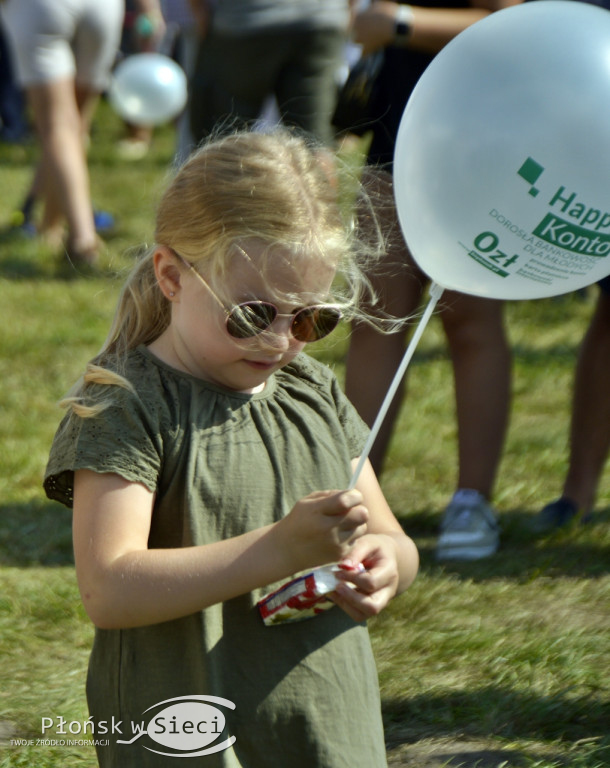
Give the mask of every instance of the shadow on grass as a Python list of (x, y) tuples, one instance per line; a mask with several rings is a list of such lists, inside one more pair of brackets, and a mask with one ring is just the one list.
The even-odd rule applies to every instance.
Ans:
[(610, 508), (595, 511), (594, 521), (584, 526), (576, 524), (554, 532), (542, 534), (534, 530), (533, 524), (535, 513), (522, 510), (503, 512), (500, 517), (501, 533), (500, 548), (494, 556), (473, 562), (447, 561), (439, 564), (435, 558), (435, 547), (441, 515), (421, 510), (401, 517), (400, 522), (418, 546), (423, 568), (429, 569), (441, 568), (446, 572), (468, 580), (479, 581), (501, 578), (510, 578), (520, 581), (528, 581), (538, 576), (566, 576), (582, 578), (596, 578), (610, 572)]
[[(546, 364), (547, 365), (554, 361), (565, 363), (566, 357), (571, 355), (575, 358), (579, 345), (578, 341), (572, 344), (560, 343), (539, 348), (522, 344), (515, 344), (512, 348), (512, 357), (520, 362), (529, 365), (533, 364), (537, 366)], [(445, 343), (439, 343), (421, 347), (416, 350), (411, 365), (415, 367), (441, 360), (449, 360)]]
[[(412, 744), (430, 738), (440, 741), (450, 739), (462, 742), (481, 742), (498, 746), (498, 740), (573, 744), (586, 742), (595, 751), (598, 765), (610, 765), (610, 739), (608, 735), (608, 724), (610, 720), (610, 703), (585, 697), (576, 697), (565, 694), (547, 696), (518, 691), (498, 686), (489, 686), (481, 689), (458, 691), (448, 691), (432, 695), (423, 695), (400, 699), (386, 699), (381, 703), (389, 751), (403, 744)], [(603, 753), (607, 762), (601, 762)], [(446, 760), (453, 756), (447, 753)], [(477, 764), (469, 761), (466, 765)]]
[[(435, 560), (434, 551), (440, 516), (426, 511), (415, 512), (401, 518), (401, 524), (418, 545), (423, 569), (441, 568), (446, 572), (474, 582), (500, 578), (510, 578), (520, 581), (528, 581), (540, 575), (595, 578), (610, 571), (610, 508), (596, 512), (595, 522), (586, 526), (566, 530), (544, 536), (534, 533), (531, 527), (533, 514), (520, 511), (503, 513), (501, 547), (497, 554), (490, 558), (473, 562), (447, 562), (440, 564)], [(21, 567), (32, 565), (63, 565), (73, 563), (71, 531), (71, 511), (59, 504), (42, 498), (30, 502), (0, 505), (0, 564)]]
[(20, 280), (45, 279), (51, 276), (47, 255), (36, 254), (35, 242), (26, 240), (14, 231), (6, 230), (0, 232), (0, 277), (9, 280)]
[(490, 745), (457, 739), (448, 741), (416, 743), (408, 746), (403, 745), (397, 750), (390, 747), (388, 751), (388, 767), (393, 768), (460, 768), (524, 768), (532, 763), (526, 763), (524, 754), (513, 749), (500, 749)]
[[(29, 239), (16, 230), (9, 228), (0, 229), (0, 278), (13, 281), (32, 280), (42, 281), (55, 280), (66, 282), (78, 279), (87, 279), (96, 278), (113, 280), (117, 278), (117, 270), (106, 263), (113, 258), (108, 255), (112, 248), (113, 241), (119, 241), (124, 234), (118, 225), (114, 231), (104, 233), (100, 264), (99, 268), (92, 269), (86, 265), (79, 265), (70, 262), (62, 248), (53, 249), (40, 243), (35, 237)], [(119, 274), (123, 274), (123, 267), (119, 266)]]
[(70, 510), (55, 502), (40, 500), (19, 504), (0, 505), (0, 565), (16, 567), (69, 565), (73, 563), (71, 520), (72, 514)]
[[(571, 344), (559, 343), (539, 348), (516, 344), (512, 347), (512, 354), (514, 359), (527, 366), (536, 366), (542, 371), (554, 362), (564, 365), (566, 359), (576, 359), (580, 339)], [(331, 367), (337, 373), (337, 368), (343, 369), (345, 362), (349, 341), (347, 334), (345, 338), (341, 339), (340, 343), (334, 343), (334, 338), (318, 351), (314, 349), (310, 350), (310, 354)], [(422, 366), (441, 361), (449, 361), (446, 342), (430, 343), (428, 342), (417, 348), (410, 364), (410, 369), (412, 370)], [(389, 468), (392, 463), (391, 455), (387, 462)]]

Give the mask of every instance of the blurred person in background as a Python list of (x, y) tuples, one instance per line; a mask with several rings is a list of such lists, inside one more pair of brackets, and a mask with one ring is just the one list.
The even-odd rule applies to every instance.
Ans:
[[(433, 57), (458, 33), (493, 12), (517, 3), (521, 0), (423, 0), (415, 6), (379, 0), (355, 14), (352, 36), (363, 48), (363, 56), (383, 48), (385, 56), (377, 82), (371, 139), (364, 179), (378, 208), (377, 214), (390, 238), (384, 268), (370, 278), (379, 298), (381, 311), (400, 318), (417, 314), (428, 280), (411, 258), (400, 230), (394, 203), (391, 173), (395, 141), (403, 111), (411, 92)], [(454, 374), (458, 431), (458, 474), (455, 492), (444, 513), (436, 551), (437, 559), (473, 560), (492, 555), (499, 547), (499, 528), (491, 501), (495, 479), (504, 444), (510, 408), (511, 355), (503, 327), (503, 302), (445, 291), (438, 309), (448, 343)], [(406, 333), (384, 335), (364, 324), (354, 324), (346, 369), (346, 393), (368, 425), (372, 424), (405, 351)], [(404, 394), (404, 383), (394, 400), (371, 453), (371, 461), (378, 474), (381, 470)]]
[(270, 95), (275, 97), (280, 118), (284, 124), (298, 127), (329, 145), (334, 138), (331, 120), (337, 93), (337, 76), (342, 64), (350, 17), (349, 0), (264, 0), (226, 0), (216, 3), (205, 0), (190, 0), (199, 25), (201, 40), (192, 80), (190, 111), (193, 136), (196, 142), (223, 126), (233, 128), (237, 124), (253, 125), (260, 116)]
[(94, 220), (86, 155), (90, 124), (99, 95), (106, 87), (118, 47), (124, 11), (123, 0), (107, 0), (102, 4), (93, 0), (1, 0), (0, 7), (3, 23), (11, 44), (19, 83), (25, 89), (41, 149), (41, 157), (34, 186), (44, 202), (44, 212), (40, 232), (56, 245), (62, 241), (65, 225), (67, 230), (64, 248), (71, 263), (75, 265), (92, 265), (97, 261), (99, 248)]

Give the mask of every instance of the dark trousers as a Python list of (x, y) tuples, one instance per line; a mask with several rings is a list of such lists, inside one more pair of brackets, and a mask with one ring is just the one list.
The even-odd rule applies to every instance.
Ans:
[(341, 30), (281, 30), (237, 37), (212, 34), (201, 45), (190, 88), (191, 98), (190, 113), (193, 136), (197, 142), (212, 132), (224, 128), (242, 127), (256, 121), (268, 96), (275, 95), (282, 120), (285, 124), (298, 127), (324, 142), (330, 142), (333, 133), (330, 121), (337, 94), (336, 75), (342, 60), (345, 37)]

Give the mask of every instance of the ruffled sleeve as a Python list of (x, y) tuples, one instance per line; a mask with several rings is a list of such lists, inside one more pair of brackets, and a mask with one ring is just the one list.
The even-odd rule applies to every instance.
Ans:
[(82, 418), (70, 413), (63, 419), (53, 441), (43, 483), (47, 496), (72, 508), (73, 500), (74, 470), (87, 469), (100, 473), (115, 473), (129, 481), (142, 483), (151, 491), (155, 490), (162, 462), (163, 445), (155, 413), (145, 408), (141, 395), (115, 386), (112, 393), (112, 403), (98, 417)]

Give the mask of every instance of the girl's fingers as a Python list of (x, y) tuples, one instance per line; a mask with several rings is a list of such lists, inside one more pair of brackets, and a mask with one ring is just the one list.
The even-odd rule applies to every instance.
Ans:
[(384, 589), (378, 591), (372, 594), (364, 594), (346, 584), (339, 584), (333, 594), (333, 600), (340, 607), (352, 618), (356, 621), (364, 621), (371, 617), (379, 614), (387, 604), (391, 598), (390, 590)]

